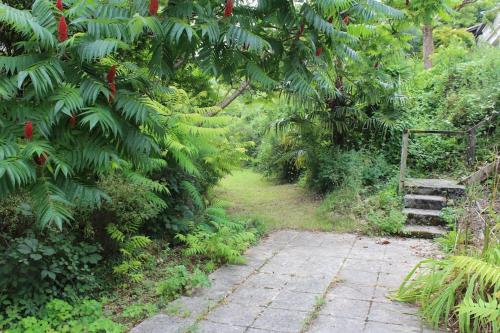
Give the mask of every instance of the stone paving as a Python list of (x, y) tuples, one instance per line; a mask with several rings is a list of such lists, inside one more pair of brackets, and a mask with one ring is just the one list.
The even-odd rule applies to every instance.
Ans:
[(211, 333), (237, 333), (308, 332), (312, 333), (397, 332), (436, 332), (422, 325), (417, 315), (417, 308), (409, 304), (392, 301), (386, 296), (398, 287), (404, 277), (419, 260), (435, 252), (434, 246), (428, 240), (393, 238), (381, 239), (342, 234), (290, 231), (280, 231), (272, 234), (258, 245), (246, 252), (247, 265), (225, 265), (210, 275), (212, 286), (199, 291), (190, 297), (184, 296), (170, 304), (165, 314), (159, 314), (143, 322), (131, 330), (131, 333), (175, 333), (188, 332)]

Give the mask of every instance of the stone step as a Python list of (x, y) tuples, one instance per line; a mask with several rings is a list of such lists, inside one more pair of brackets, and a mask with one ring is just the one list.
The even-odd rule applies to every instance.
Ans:
[(445, 222), (441, 216), (441, 211), (439, 210), (422, 209), (410, 208), (406, 208), (402, 210), (407, 217), (407, 224), (424, 225), (434, 225), (436, 226), (441, 225), (445, 225)]
[(445, 228), (437, 226), (432, 226), (414, 225), (405, 225), (401, 231), (401, 235), (405, 237), (430, 239), (438, 237), (444, 236), (447, 232)]
[(406, 194), (404, 197), (404, 203), (406, 208), (426, 209), (433, 210), (440, 210), (446, 206), (446, 197), (442, 196), (431, 195), (413, 194)]
[(456, 198), (464, 195), (465, 191), (465, 186), (458, 184), (458, 182), (454, 180), (440, 179), (419, 179), (409, 178), (404, 181), (405, 192), (410, 194), (431, 195), (435, 195), (446, 196), (449, 198)]

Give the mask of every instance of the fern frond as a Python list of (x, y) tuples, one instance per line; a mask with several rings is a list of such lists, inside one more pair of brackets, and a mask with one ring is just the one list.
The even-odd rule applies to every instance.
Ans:
[[(458, 316), (460, 324), (460, 331), (464, 333), (468, 333), (472, 331), (479, 332), (487, 332), (489, 328), (491, 332), (498, 332), (500, 328), (500, 302), (496, 299), (491, 297), (489, 301), (485, 301), (479, 298), (476, 303), (469, 297), (464, 299), (458, 307)], [(469, 328), (472, 327), (472, 330)]]

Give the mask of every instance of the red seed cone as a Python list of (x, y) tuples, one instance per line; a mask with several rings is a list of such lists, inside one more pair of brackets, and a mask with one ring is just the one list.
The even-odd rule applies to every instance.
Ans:
[(343, 19), (343, 23), (346, 25), (350, 24), (349, 23), (349, 17), (347, 14)]
[(318, 58), (321, 54), (322, 52), (322, 47), (318, 47), (316, 50), (316, 53), (315, 53)]
[(71, 126), (71, 127), (75, 127), (77, 123), (77, 119), (76, 115), (72, 114), (68, 121)]
[(68, 39), (68, 37), (67, 24), (64, 16), (61, 16), (58, 27), (58, 33), (59, 41), (63, 42), (64, 41)]
[(47, 159), (47, 157), (45, 153), (42, 153), (42, 154), (36, 157), (35, 156), (35, 161), (39, 166), (43, 166), (45, 163)]
[(63, 5), (62, 0), (57, 0), (56, 5), (57, 8), (61, 11), (63, 11), (64, 7), (63, 9)]
[(110, 94), (108, 100), (111, 104), (114, 99), (116, 95), (116, 86), (114, 82), (110, 83), (109, 84)]
[(31, 121), (27, 121), (25, 124), (24, 129), (24, 135), (25, 139), (30, 140), (32, 139), (33, 135), (33, 123)]
[(107, 79), (108, 83), (114, 83), (116, 75), (116, 67), (114, 64), (108, 71), (107, 75)]
[(333, 16), (331, 16), (328, 18), (328, 22), (331, 23), (333, 22)]
[(232, 15), (233, 10), (234, 6), (233, 0), (226, 0), (226, 3), (224, 13), (224, 17), (228, 17)]
[(158, 10), (159, 6), (159, 4), (158, 0), (150, 0), (149, 9), (149, 14), (150, 16), (154, 16), (157, 15)]
[(304, 23), (301, 23), (299, 30), (296, 35), (296, 40), (297, 40), (301, 37), (303, 33), (305, 28)]

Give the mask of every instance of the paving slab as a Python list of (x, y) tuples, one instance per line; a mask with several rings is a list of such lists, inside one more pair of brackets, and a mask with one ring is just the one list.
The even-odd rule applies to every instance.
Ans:
[(251, 326), (252, 328), (256, 328), (278, 332), (287, 332), (291, 333), (300, 332), (303, 326), (308, 315), (308, 312), (290, 310), (266, 308), (263, 313), (259, 316)]
[(319, 315), (315, 320), (313, 324), (306, 332), (313, 333), (356, 333), (363, 332), (365, 324), (364, 320), (341, 318), (332, 316), (324, 315)]
[(409, 332), (439, 332), (422, 324), (417, 314), (418, 308), (408, 304), (391, 301), (390, 295), (399, 285), (405, 276), (418, 261), (436, 252), (435, 246), (430, 241), (398, 238), (372, 238), (349, 234), (341, 234), (284, 230), (273, 233), (246, 252), (247, 265), (225, 265), (210, 275), (211, 287), (199, 290), (191, 296), (184, 296), (170, 304), (169, 308), (179, 310), (153, 316), (132, 329), (130, 333), (269, 333), (286, 332), (290, 333)]

